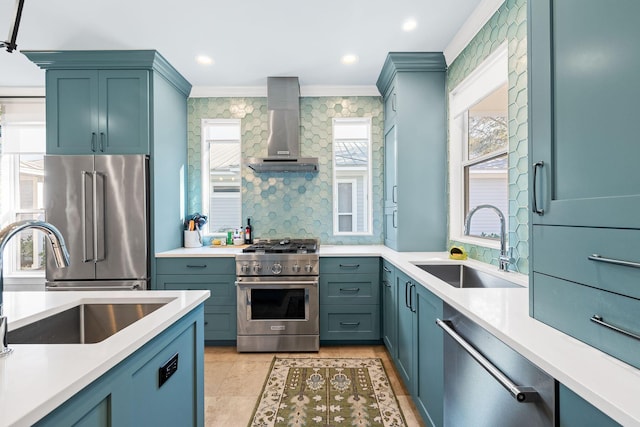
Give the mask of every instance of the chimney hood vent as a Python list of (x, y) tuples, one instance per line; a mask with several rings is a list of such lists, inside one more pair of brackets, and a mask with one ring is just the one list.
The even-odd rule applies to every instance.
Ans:
[(318, 172), (318, 158), (300, 158), (300, 108), (299, 101), (300, 93), (298, 77), (268, 77), (267, 88), (267, 101), (269, 134), (267, 142), (267, 158), (249, 158), (246, 164), (256, 172)]

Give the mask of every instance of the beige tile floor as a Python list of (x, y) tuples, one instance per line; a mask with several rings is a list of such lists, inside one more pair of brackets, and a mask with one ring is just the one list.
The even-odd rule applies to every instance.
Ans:
[(269, 370), (274, 355), (285, 357), (378, 357), (382, 360), (409, 427), (424, 427), (423, 423), (405, 388), (399, 379), (389, 356), (384, 346), (323, 346), (318, 353), (237, 353), (235, 347), (205, 347), (205, 425), (209, 427), (246, 427), (249, 421)]

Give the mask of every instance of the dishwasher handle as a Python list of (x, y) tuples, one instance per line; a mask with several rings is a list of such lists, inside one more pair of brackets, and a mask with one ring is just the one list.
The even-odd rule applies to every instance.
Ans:
[(450, 321), (444, 321), (440, 319), (436, 319), (436, 324), (441, 328), (452, 338), (475, 360), (492, 376), (506, 389), (517, 402), (524, 403), (536, 402), (540, 399), (539, 393), (532, 387), (524, 386), (517, 386), (503, 373), (470, 344), (453, 329)]

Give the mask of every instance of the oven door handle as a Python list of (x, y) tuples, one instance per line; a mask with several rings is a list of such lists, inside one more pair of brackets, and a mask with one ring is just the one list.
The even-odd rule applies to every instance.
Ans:
[(280, 287), (303, 286), (311, 286), (318, 287), (318, 280), (296, 281), (268, 281), (264, 280), (247, 282), (241, 281), (235, 281), (236, 286), (276, 286)]

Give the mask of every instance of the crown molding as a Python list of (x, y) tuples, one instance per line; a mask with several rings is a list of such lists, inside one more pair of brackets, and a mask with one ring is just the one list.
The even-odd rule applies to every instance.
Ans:
[(451, 64), (484, 26), (501, 6), (505, 0), (483, 0), (468, 18), (444, 50), (447, 66)]
[[(193, 86), (189, 98), (199, 98), (236, 97), (267, 97), (267, 86), (227, 87), (205, 86)], [(377, 87), (372, 85), (368, 86), (364, 85), (360, 86), (332, 86), (311, 85), (300, 87), (300, 97), (319, 97), (342, 96), (380, 96)]]

